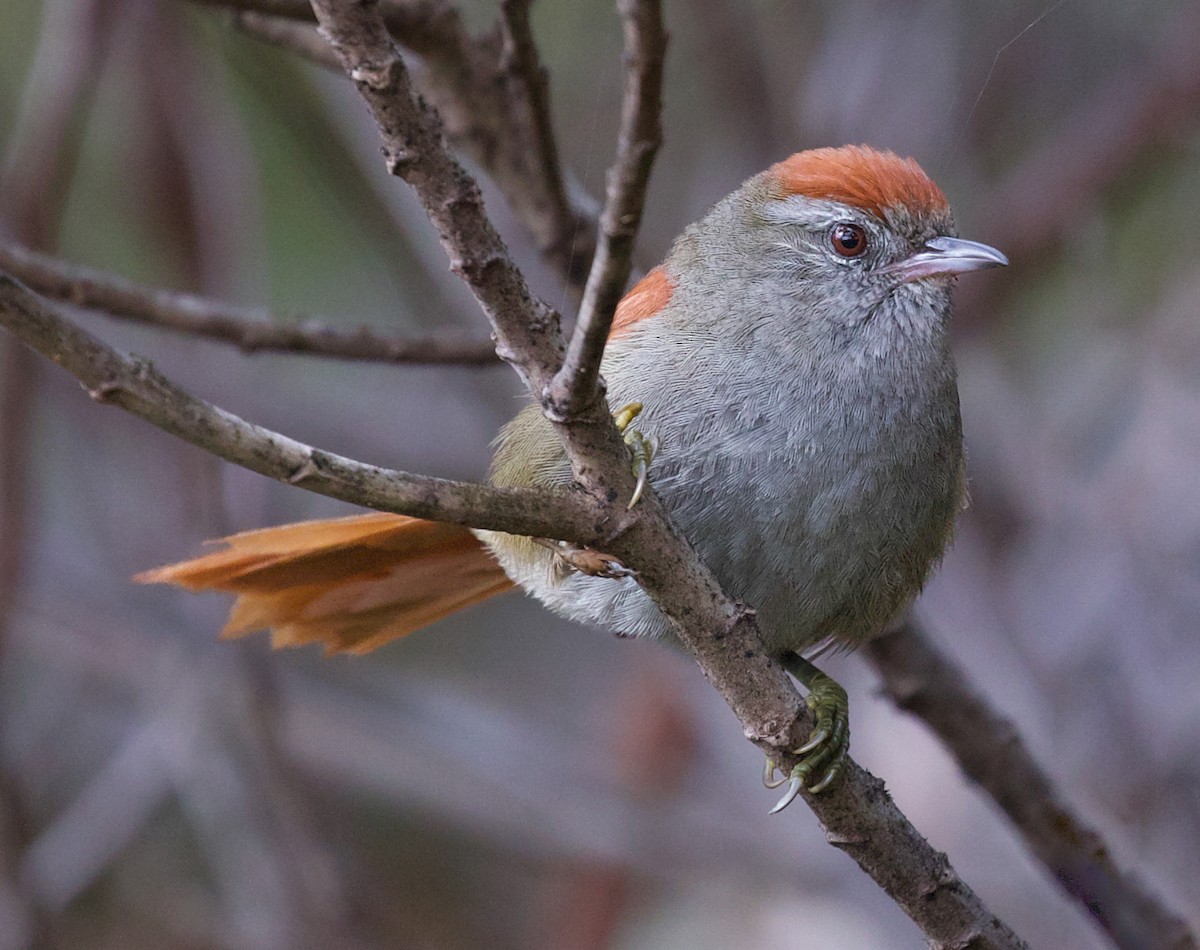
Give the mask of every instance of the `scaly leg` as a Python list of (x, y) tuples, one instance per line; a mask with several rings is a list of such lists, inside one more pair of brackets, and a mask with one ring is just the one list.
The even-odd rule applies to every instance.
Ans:
[[(827, 789), (840, 772), (846, 758), (849, 744), (848, 698), (844, 688), (798, 654), (790, 654), (782, 658), (783, 665), (807, 690), (806, 704), (816, 717), (816, 726), (805, 744), (792, 752), (802, 758), (787, 778), (788, 790), (770, 813), (776, 813), (787, 807), (804, 787), (815, 794)], [(768, 789), (783, 785), (784, 779), (775, 780), (776, 763), (768, 757), (763, 779)]]

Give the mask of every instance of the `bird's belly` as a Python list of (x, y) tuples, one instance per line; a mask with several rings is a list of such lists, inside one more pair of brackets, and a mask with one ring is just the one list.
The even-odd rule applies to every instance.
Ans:
[[(916, 595), (945, 547), (961, 496), (961, 451), (951, 444), (950, 450), (870, 462), (864, 457), (816, 455), (811, 464), (746, 466), (733, 459), (696, 491), (664, 484), (661, 493), (680, 527), (728, 592), (758, 608), (762, 634), (771, 652), (806, 649), (827, 639), (853, 646), (879, 629)], [(719, 486), (737, 486), (732, 492)]]
[[(875, 462), (852, 456), (832, 457), (824, 452), (792, 463), (730, 451), (693, 449), (685, 466), (666, 462), (652, 469), (652, 483), (674, 520), (728, 593), (754, 606), (759, 611), (761, 633), (770, 652), (802, 651), (828, 640), (852, 647), (879, 629), (916, 595), (942, 552), (961, 501), (962, 457), (956, 431), (929, 448)], [(560, 614), (631, 636), (671, 637), (669, 625), (641, 588), (631, 579), (602, 579), (577, 574), (555, 578), (539, 548), (530, 552), (535, 561), (516, 565), (499, 550), (502, 562), (526, 589)]]
[[(768, 407), (712, 390), (696, 397), (707, 405), (686, 415), (648, 408), (638, 427), (662, 440), (662, 450), (651, 465), (651, 483), (675, 522), (728, 593), (758, 608), (765, 645), (774, 652), (805, 650), (827, 639), (852, 646), (879, 629), (917, 593), (945, 547), (963, 495), (962, 449), (956, 397), (934, 399), (944, 413), (913, 405), (902, 420), (868, 412), (831, 413), (831, 399), (808, 401), (823, 408), (808, 421), (781, 415), (778, 400)], [(513, 580), (559, 614), (630, 636), (670, 637), (669, 624), (635, 581), (555, 572), (550, 551), (524, 539), (481, 533)], [(500, 465), (498, 484), (520, 483)], [(504, 442), (498, 458), (521, 457)], [(525, 425), (545, 425), (538, 414), (527, 413)], [(627, 395), (614, 384), (616, 406)], [(560, 476), (570, 479), (563, 459)], [(783, 404), (804, 405), (797, 397)]]

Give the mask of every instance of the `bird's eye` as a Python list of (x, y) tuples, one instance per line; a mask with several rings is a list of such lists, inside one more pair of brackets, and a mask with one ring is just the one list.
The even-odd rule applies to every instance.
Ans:
[(833, 249), (838, 255), (847, 258), (856, 258), (864, 253), (868, 245), (866, 230), (857, 224), (847, 223), (841, 223), (834, 226), (830, 232), (830, 242)]

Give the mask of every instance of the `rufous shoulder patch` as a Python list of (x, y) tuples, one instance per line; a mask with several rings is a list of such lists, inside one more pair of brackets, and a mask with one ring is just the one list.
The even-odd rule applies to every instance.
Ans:
[(628, 332), (640, 321), (652, 316), (662, 310), (669, 302), (674, 290), (674, 284), (661, 267), (656, 267), (647, 273), (623, 298), (616, 309), (609, 336), (611, 338), (623, 335)]
[(941, 213), (948, 210), (948, 202), (944, 194), (912, 158), (902, 158), (891, 151), (879, 151), (866, 146), (846, 146), (838, 148), (822, 148), (797, 153), (771, 167), (770, 173), (777, 181), (783, 196), (796, 195), (838, 201), (870, 212), (881, 218), (887, 208), (903, 206), (915, 214)]

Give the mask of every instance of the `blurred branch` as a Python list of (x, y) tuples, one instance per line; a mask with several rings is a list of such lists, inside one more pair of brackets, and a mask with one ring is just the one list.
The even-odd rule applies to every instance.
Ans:
[(1172, 912), (1135, 876), (1117, 868), (1101, 835), (1083, 823), (1062, 797), (1047, 773), (1036, 763), (1011, 721), (998, 714), (973, 687), (966, 673), (936, 647), (911, 618), (864, 646), (863, 653), (881, 676), (885, 692), (898, 707), (920, 718), (941, 740), (965, 772), (1004, 811), (1028, 847), (1074, 899), (1088, 911), (1121, 950), (1195, 950), (1197, 943), (1183, 919)]
[[(176, 706), (186, 707), (191, 716), (157, 716), (132, 726), (105, 763), (89, 776), (88, 784), (71, 799), (59, 805), (52, 821), (42, 830), (25, 855), (22, 868), (36, 884), (41, 899), (60, 914), (108, 869), (118, 855), (131, 844), (168, 797), (169, 787), (162, 765), (160, 750), (182, 740), (178, 733), (194, 731), (199, 720), (194, 684), (188, 683), (183, 691), (175, 684), (178, 693), (172, 700)], [(144, 684), (125, 683), (123, 687), (129, 692)]]
[(514, 169), (524, 181), (544, 181), (548, 186), (549, 206), (541, 208), (538, 218), (548, 215), (569, 225), (570, 234), (565, 245), (555, 253), (567, 252), (567, 259), (557, 261), (558, 266), (574, 284), (592, 256), (571, 260), (571, 245), (581, 221), (571, 219), (551, 111), (548, 73), (541, 61), (532, 32), (530, 12), (534, 0), (501, 0), (499, 21), (497, 25), (500, 46), (498, 74), (502, 79), (511, 122), (504, 130), (506, 140), (525, 143), (519, 156), (520, 166)]
[[(405, 46), (422, 55), (456, 44), (464, 28), (457, 10), (449, 0), (379, 0), (378, 7), (387, 27)], [(315, 19), (312, 8), (305, 0), (190, 0), (198, 5), (238, 11), (252, 11), (268, 16), (313, 23)]]
[(340, 70), (340, 65), (332, 51), (317, 31), (315, 25), (292, 19), (251, 10), (232, 10), (230, 14), (230, 20), (234, 27), (254, 38), (296, 53), (311, 62), (331, 70)]
[(568, 420), (603, 394), (598, 388), (599, 368), (615, 311), (630, 275), (634, 245), (640, 224), (651, 170), (662, 138), (661, 125), (663, 66), (667, 42), (660, 0), (618, 0), (625, 36), (625, 85), (616, 159), (609, 172), (606, 199), (601, 218), (598, 244), (583, 296), (578, 319), (563, 364), (551, 384), (549, 400), (555, 418)]
[[(380, 132), (387, 168), (411, 185), (453, 262), (451, 268), (467, 282), (494, 328), (500, 354), (512, 363), (535, 397), (542, 398), (560, 365), (561, 339), (557, 314), (531, 295), (484, 213), (478, 188), (445, 147), (438, 117), (412, 89), (406, 69), (375, 5), (347, 0), (312, 0), (322, 30), (373, 115)], [(603, 548), (639, 573), (639, 581), (673, 625), (708, 677), (737, 715), (747, 735), (790, 767), (796, 760), (783, 750), (795, 748), (812, 724), (783, 669), (763, 651), (754, 612), (727, 597), (687, 543), (674, 532), (652, 491)], [(881, 782), (848, 761), (844, 779), (822, 796), (804, 796), (825, 826), (829, 842), (849, 853), (923, 930), (935, 946), (1018, 947), (1024, 945), (952, 871), (945, 856), (933, 850), (888, 798)], [(613, 509), (612, 499), (629, 497), (633, 479), (625, 449), (602, 399), (571, 421), (556, 426), (579, 483)]]
[[(372, 887), (368, 876), (348, 854), (340, 853), (336, 822), (322, 812), (311, 781), (283, 744), (288, 718), (280, 692), (280, 671), (270, 654), (245, 641), (238, 646), (238, 661), (246, 675), (241, 691), (246, 707), (248, 755), (241, 758), (256, 800), (265, 802), (264, 823), (273, 842), (280, 873), (293, 896), (285, 913), (295, 931), (302, 928), (307, 946), (364, 950), (375, 945), (370, 936), (372, 916), (363, 899)], [(289, 945), (300, 943), (293, 934)]]
[[(736, 807), (689, 787), (667, 822), (656, 803), (629, 796), (622, 772), (562, 720), (504, 707), (492, 697), (412, 670), (359, 663), (342, 665), (319, 660), (315, 668), (289, 663), (275, 664), (285, 714), (278, 724), (285, 755), (306, 775), (345, 802), (368, 797), (399, 813), (421, 812), (435, 816), (438, 824), (470, 831), (497, 848), (510, 848), (541, 861), (614, 861), (645, 877), (703, 877), (715, 867), (750, 888), (767, 878), (823, 896), (838, 887), (812, 863), (797, 862), (769, 846), (774, 837), (751, 807)], [(147, 687), (144, 662), (164, 637), (158, 624), (131, 628), (127, 609), (114, 612), (85, 596), (50, 608), (22, 647), (48, 667), (105, 687), (93, 698), (96, 715), (107, 714)], [(320, 814), (323, 826), (337, 830), (340, 817), (327, 809)], [(224, 709), (232, 704), (222, 689), (214, 701)], [(658, 759), (658, 769), (675, 760)]]
[(314, 448), (243, 420), (187, 394), (146, 361), (123, 355), (65, 320), (14, 279), (0, 272), (0, 325), (82, 381), (94, 401), (116, 405), (213, 454), (258, 473), (323, 494), (384, 511), (502, 531), (590, 543), (598, 541), (603, 515), (583, 494), (496, 488), (417, 475), (375, 467)]
[[(462, 301), (446, 294), (454, 279), (446, 271), (440, 249), (431, 247), (423, 234), (424, 216), (412, 203), (398, 198), (391, 183), (378, 174), (377, 151), (362, 140), (361, 125), (347, 114), (343, 87), (333, 88), (327, 77), (307, 68), (301, 56), (272, 56), (257, 43), (240, 55), (223, 56), (227, 76), (247, 89), (284, 129), (311, 166), (311, 174), (323, 181), (323, 192), (353, 224), (359, 240), (377, 249), (375, 265), (385, 267), (396, 286), (404, 288), (406, 300), (420, 300), (424, 312), (445, 326), (458, 321)], [(231, 24), (250, 33), (260, 21), (266, 30), (301, 33), (311, 42), (310, 53), (318, 49), (341, 79), (340, 67), (313, 24), (258, 15), (230, 13)], [(165, 5), (189, 22), (195, 18), (186, 3)], [(408, 326), (390, 328), (380, 322), (377, 331), (407, 334), (414, 331)], [(219, 299), (229, 299), (228, 294), (204, 287), (206, 293)], [(287, 96), (276, 95), (280, 88), (288, 88)]]
[(408, 71), (373, 4), (354, 11), (340, 11), (333, 3), (315, 5), (322, 29), (343, 66), (368, 105), (380, 131), (387, 170), (409, 183), (434, 227), (451, 262), (451, 270), (465, 281), (495, 329), (498, 355), (513, 364), (530, 385), (541, 380), (560, 361), (562, 348), (559, 315), (531, 292), (484, 211), (480, 188), (447, 149), (438, 117), (423, 99), (417, 97), (409, 82)]
[[(404, 47), (420, 58), (414, 81), (440, 114), (449, 138), (490, 176), (531, 235), (542, 254), (562, 276), (574, 293), (580, 294), (595, 250), (596, 216), (589, 204), (568, 195), (552, 134), (546, 84), (529, 29), (526, 0), (515, 0), (505, 7), (501, 27), (476, 38), (469, 35), (455, 6), (444, 0), (386, 0), (378, 7), (388, 29)], [(338, 67), (313, 44), (314, 29), (305, 25), (313, 20), (312, 8), (298, 0), (191, 0), (198, 4), (237, 11), (235, 22), (248, 33), (296, 51), (324, 66)], [(285, 20), (298, 21), (294, 27), (283, 24)]]
[(231, 344), (247, 353), (282, 352), (382, 363), (450, 364), (480, 366), (498, 363), (492, 343), (450, 339), (443, 336), (403, 338), (378, 334), (364, 327), (349, 332), (309, 319), (291, 322), (260, 308), (241, 308), (195, 295), (149, 287), (109, 274), (67, 264), (61, 260), (0, 241), (0, 266), (42, 295), (106, 313), (112, 317)]

